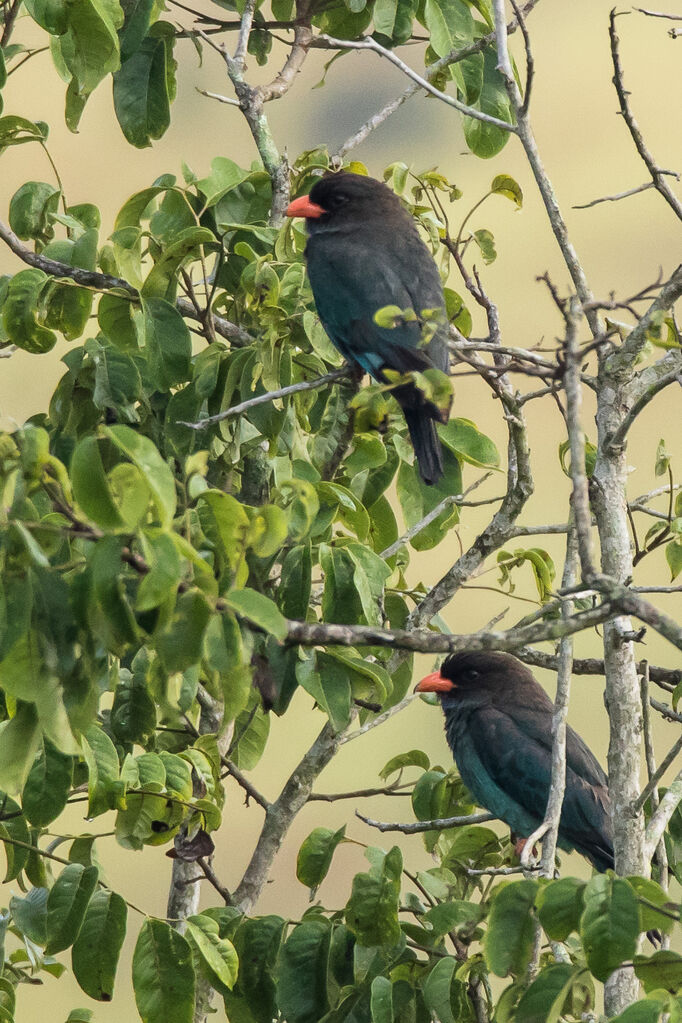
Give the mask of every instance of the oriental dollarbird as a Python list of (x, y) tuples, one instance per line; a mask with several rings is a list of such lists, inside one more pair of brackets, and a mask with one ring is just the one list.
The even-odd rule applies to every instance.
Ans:
[[(439, 671), (425, 677), (416, 686), (418, 692), (438, 692), (443, 707), (447, 741), (453, 753), (460, 776), (477, 803), (508, 824), (514, 835), (528, 837), (543, 821), (549, 793), (551, 770), (553, 704), (525, 665), (508, 653), (483, 651), (457, 653), (446, 658)], [(566, 727), (566, 786), (558, 833), (558, 845), (567, 852), (576, 849), (600, 872), (614, 866), (608, 779), (592, 752), (572, 728)]]
[[(289, 205), (286, 216), (307, 218), (308, 240), (305, 251), (308, 273), (320, 320), (331, 341), (347, 360), (382, 383), (392, 383), (385, 371), (403, 373), (433, 369), (448, 373), (447, 325), (444, 295), (437, 266), (398, 197), (384, 184), (372, 178), (345, 172), (326, 175), (314, 184), (309, 196), (300, 197)], [(394, 386), (392, 391), (404, 414), (422, 479), (428, 484), (435, 484), (443, 475), (441, 444), (434, 423), (447, 420), (447, 415), (411, 381)], [(378, 324), (374, 314), (391, 305), (400, 311), (388, 325)], [(427, 345), (422, 349), (423, 312), (435, 326), (435, 333)]]

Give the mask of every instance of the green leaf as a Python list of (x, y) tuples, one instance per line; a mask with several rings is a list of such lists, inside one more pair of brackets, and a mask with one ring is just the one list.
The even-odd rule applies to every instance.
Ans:
[(639, 909), (636, 895), (628, 882), (621, 878), (600, 874), (592, 878), (586, 886), (584, 896), (585, 907), (580, 922), (580, 934), (590, 970), (598, 980), (606, 981), (610, 975), (623, 961), (631, 959), (635, 955), (639, 933)]
[(123, 788), (119, 776), (119, 763), (115, 746), (104, 730), (94, 723), (86, 730), (81, 739), (84, 758), (88, 769), (88, 806), (87, 817), (93, 818), (109, 810), (120, 806), (123, 794)]
[(70, 473), (75, 500), (88, 518), (103, 529), (115, 531), (123, 529), (125, 524), (110, 490), (108, 480), (104, 470), (97, 438), (91, 435), (83, 438), (76, 446), (72, 455)]
[(525, 970), (531, 958), (535, 931), (535, 925), (532, 910), (538, 888), (538, 882), (534, 880), (522, 880), (499, 886), (494, 892), (484, 947), (486, 961), (489, 967), (497, 976), (504, 977), (511, 973), (519, 975)]
[(428, 975), (422, 989), (424, 1001), (433, 1019), (437, 1019), (442, 1023), (459, 1023), (453, 1015), (450, 994), (451, 986), (456, 966), (455, 959), (448, 957), (439, 960)]
[(59, 48), (65, 64), (75, 80), (80, 95), (90, 94), (105, 77), (119, 67), (120, 61), (117, 29), (123, 24), (123, 12), (117, 0), (72, 0), (67, 4), (68, 22), (68, 31), (59, 37)]
[(213, 206), (226, 194), (242, 182), (246, 174), (236, 163), (225, 157), (215, 157), (211, 162), (211, 174), (195, 183), (197, 188), (203, 195), (205, 209)]
[(64, 808), (71, 788), (73, 772), (73, 758), (62, 753), (51, 743), (46, 741), (34, 763), (28, 776), (22, 795), (22, 804), (25, 815), (32, 825), (39, 827), (45, 827), (58, 817)]
[(195, 944), (202, 959), (209, 971), (220, 983), (230, 990), (234, 987), (237, 978), (239, 966), (238, 956), (233, 944), (229, 939), (220, 937), (218, 924), (208, 916), (196, 915), (188, 918), (187, 923), (187, 932), (191, 940)]
[(431, 925), (434, 935), (444, 935), (452, 931), (465, 935), (471, 933), (484, 915), (484, 909), (480, 904), (459, 900), (443, 902), (434, 906), (425, 913), (423, 919)]
[(327, 983), (327, 974), (331, 928), (327, 920), (310, 920), (295, 926), (281, 950), (277, 980), (277, 999), (280, 1012), (288, 1023), (319, 1023), (328, 1008)]
[(671, 458), (666, 446), (665, 440), (661, 439), (658, 444), (656, 453), (655, 464), (655, 476), (659, 477), (666, 474), (669, 470)]
[(171, 386), (183, 383), (190, 379), (191, 371), (191, 339), (189, 331), (181, 315), (173, 305), (161, 298), (143, 298), (142, 302), (144, 331), (143, 336), (151, 370), (157, 387), (162, 390), (168, 390)]
[(391, 982), (387, 977), (381, 976), (376, 976), (372, 982), (370, 990), (370, 1008), (372, 1023), (393, 1023), (395, 1018), (392, 995), (393, 990), (393, 986)]
[(336, 731), (341, 730), (349, 724), (351, 707), (351, 687), (347, 670), (329, 655), (318, 651), (314, 657), (299, 662), (296, 668), (296, 678), (301, 687), (308, 692), (328, 716), (331, 724)]
[(36, 23), (52, 35), (61, 35), (68, 30), (68, 8), (65, 0), (26, 0), (27, 11)]
[(493, 180), (491, 186), (491, 192), (508, 198), (515, 204), (517, 208), (521, 208), (523, 204), (523, 194), (520, 185), (509, 175), (502, 174), (496, 176)]
[(133, 353), (138, 352), (138, 341), (137, 330), (133, 316), (134, 306), (131, 300), (109, 293), (101, 295), (98, 307), (98, 321), (100, 328), (109, 342), (120, 350)]
[(564, 1011), (565, 1004), (573, 986), (582, 977), (588, 973), (580, 967), (573, 966), (569, 963), (560, 963), (544, 968), (524, 993), (514, 1013), (514, 1023), (557, 1023)]
[(61, 192), (59, 188), (43, 182), (27, 181), (17, 190), (10, 201), (9, 218), (11, 228), (22, 240), (34, 239), (44, 243), (48, 241), (55, 235), (51, 216), (57, 209)]
[(430, 34), (430, 45), (438, 56), (442, 57), (472, 41), (474, 33), (474, 23), (470, 8), (463, 0), (426, 0), (424, 8), (424, 22)]
[[(0, 792), (0, 805), (2, 805), (4, 820), (0, 821), (0, 839), (7, 837), (21, 843), (30, 844), (31, 838), (25, 817), (22, 815), (20, 805), (5, 792)], [(7, 868), (3, 881), (8, 882), (17, 878), (25, 866), (31, 851), (9, 842), (3, 842), (3, 845), (7, 863)]]
[(123, 569), (123, 565), (121, 557), (124, 544), (123, 540), (113, 536), (106, 536), (96, 544), (90, 556), (90, 565), (92, 577), (92, 592), (94, 599), (90, 612), (102, 627), (103, 635), (100, 637), (112, 651), (119, 655), (138, 642), (138, 630), (121, 577)]
[(125, 16), (124, 26), (119, 30), (119, 36), (122, 62), (127, 61), (138, 49), (147, 35), (154, 6), (153, 0), (134, 0), (125, 4), (124, 10)]
[(311, 590), (312, 568), (312, 559), (310, 545), (297, 545), (287, 552), (281, 565), (280, 583), (277, 596), (280, 609), (285, 617), (295, 619), (305, 619), (307, 613)]
[(324, 621), (356, 625), (362, 612), (362, 607), (356, 584), (355, 574), (356, 570), (355, 563), (346, 549), (333, 547), (320, 543), (319, 552), (320, 565), (324, 574), (324, 587), (322, 599), (322, 617)]
[(487, 229), (479, 229), (472, 232), (472, 237), (480, 252), (484, 263), (488, 265), (495, 261), (497, 254), (494, 237), (492, 233)]
[[(634, 876), (626, 878), (634, 890), (639, 900), (640, 920), (639, 928), (640, 932), (658, 930), (667, 934), (671, 933), (674, 923), (669, 914), (675, 904), (671, 902), (670, 897), (657, 882), (651, 879)], [(661, 907), (662, 912), (657, 912), (656, 906)]]
[(573, 931), (578, 931), (580, 919), (583, 909), (583, 897), (586, 883), (576, 878), (566, 877), (552, 882), (540, 888), (536, 901), (536, 908), (541, 925), (550, 939), (564, 942)]
[(398, 848), (394, 847), (385, 857), (381, 866), (369, 873), (354, 876), (351, 896), (346, 906), (345, 915), (346, 924), (355, 936), (360, 946), (394, 946), (400, 941), (401, 933), (398, 917), (402, 857)]
[(46, 941), (47, 907), (48, 890), (42, 887), (38, 887), (30, 890), (24, 899), (13, 895), (9, 900), (9, 909), (14, 922), (19, 931), (34, 943), (44, 946)]
[(674, 994), (680, 991), (682, 987), (682, 956), (671, 950), (658, 950), (649, 957), (641, 955), (634, 955), (634, 965), (635, 974), (641, 982), (647, 994), (662, 989)]
[(671, 583), (682, 570), (682, 543), (676, 541), (672, 541), (666, 545), (665, 550), (666, 560), (671, 572)]
[(278, 608), (274, 601), (263, 594), (251, 589), (230, 590), (223, 598), (225, 604), (240, 617), (247, 620), (266, 632), (271, 634), (280, 640), (284, 640), (288, 633), (287, 621)]
[(144, 1023), (193, 1023), (195, 978), (190, 947), (186, 939), (162, 920), (148, 918), (143, 924), (136, 944), (133, 959), (133, 983), (137, 1008)]
[(52, 955), (71, 946), (77, 937), (91, 897), (96, 887), (99, 873), (97, 867), (86, 867), (76, 862), (64, 868), (51, 889), (47, 901), (47, 935), (46, 954)]
[(56, 334), (41, 324), (38, 318), (38, 312), (41, 307), (41, 297), (50, 280), (41, 269), (27, 269), (15, 274), (9, 282), (2, 307), (2, 325), (10, 341), (18, 347), (34, 354), (42, 354), (51, 350), (55, 345), (57, 338)]
[(115, 738), (122, 743), (136, 742), (145, 744), (155, 729), (157, 722), (156, 705), (149, 692), (145, 670), (136, 670), (137, 657), (133, 663), (133, 673), (120, 670), (110, 717), (110, 727)]
[(459, 460), (464, 461), (477, 467), (486, 467), (497, 468), (500, 464), (500, 457), (498, 449), (491, 439), (479, 431), (475, 424), (468, 419), (452, 418), (447, 425), (439, 429), (439, 435), (443, 443)]
[(195, 587), (179, 596), (172, 616), (165, 630), (158, 635), (156, 642), (157, 649), (166, 671), (170, 673), (184, 671), (200, 660), (203, 646), (204, 634), (211, 615), (211, 610), (202, 592)]
[(297, 858), (296, 875), (299, 881), (308, 888), (316, 888), (324, 880), (330, 867), (335, 849), (345, 839), (345, 825), (336, 831), (323, 827), (315, 828), (304, 841), (299, 850)]
[(236, 718), (234, 732), (238, 739), (231, 749), (231, 758), (238, 767), (243, 770), (252, 770), (259, 761), (265, 748), (269, 734), (270, 726), (270, 716), (262, 711), (258, 705), (255, 713), (248, 707)]
[(114, 443), (142, 472), (151, 490), (158, 517), (162, 526), (167, 527), (171, 524), (176, 510), (175, 478), (168, 464), (164, 461), (152, 440), (124, 425), (117, 425), (110, 427), (101, 427), (103, 434), (110, 438)]
[(387, 780), (391, 774), (400, 771), (404, 768), (410, 766), (418, 767), (427, 772), (430, 765), (429, 757), (423, 751), (415, 749), (405, 753), (394, 756), (388, 761), (379, 773), (379, 777), (383, 780)]
[[(511, 124), (513, 120), (510, 104), (502, 76), (497, 67), (498, 58), (495, 48), (491, 46), (483, 50), (484, 68), (481, 92), (474, 106), (484, 113)], [(475, 155), (485, 159), (491, 158), (501, 151), (507, 143), (510, 133), (499, 127), (465, 116), (463, 120), (464, 135), (467, 144)]]
[(143, 284), (142, 293), (144, 297), (165, 299), (172, 302), (175, 296), (178, 269), (189, 261), (198, 259), (204, 246), (215, 247), (216, 239), (212, 232), (205, 228), (194, 227), (183, 230), (177, 239), (166, 248), (149, 273)]
[(22, 702), (18, 706), (14, 716), (0, 724), (0, 789), (10, 793), (21, 792), (31, 768), (41, 740), (41, 729), (35, 704)]
[(642, 1000), (630, 1005), (621, 1013), (618, 1016), (612, 1017), (612, 1023), (658, 1023), (661, 1018), (661, 1014), (666, 1010), (666, 1004), (654, 996), (650, 999)]
[(107, 889), (98, 889), (91, 897), (79, 933), (72, 950), (72, 966), (75, 978), (83, 991), (93, 999), (106, 1002), (111, 1001), (119, 956), (126, 932), (127, 908), (124, 899), (118, 894)]

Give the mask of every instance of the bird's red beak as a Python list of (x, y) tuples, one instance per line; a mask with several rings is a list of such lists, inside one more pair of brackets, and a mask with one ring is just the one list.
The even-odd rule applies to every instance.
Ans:
[(422, 679), (415, 687), (415, 692), (430, 692), (443, 693), (450, 692), (456, 687), (452, 681), (443, 677), (439, 671), (435, 671)]
[(326, 211), (321, 206), (311, 201), (308, 195), (302, 196), (290, 203), (286, 211), (286, 216), (291, 217), (318, 218)]

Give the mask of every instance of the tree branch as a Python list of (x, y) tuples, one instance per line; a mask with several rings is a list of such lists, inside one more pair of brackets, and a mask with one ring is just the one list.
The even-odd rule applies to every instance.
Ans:
[(669, 186), (664, 174), (656, 164), (644, 141), (641, 131), (630, 109), (623, 81), (623, 73), (619, 50), (619, 38), (616, 32), (615, 23), (618, 13), (615, 8), (610, 11), (609, 22), (609, 34), (611, 45), (611, 52), (614, 71), (613, 83), (616, 90), (622, 115), (638, 153), (650, 173), (654, 186), (668, 204), (678, 218), (682, 220), (682, 204)]
[(448, 818), (440, 818), (427, 821), (422, 821), (403, 823), (381, 822), (365, 816), (356, 810), (355, 815), (364, 823), (382, 832), (399, 832), (405, 834), (423, 833), (432, 830), (443, 830), (453, 827), (476, 825), (497, 819), (494, 815), (487, 813), (472, 814), (464, 816), (455, 816)]
[(446, 104), (456, 109), (461, 113), (510, 133), (517, 133), (514, 125), (469, 106), (452, 96), (439, 90), (426, 78), (422, 76), (399, 58), (395, 52), (387, 49), (368, 36), (358, 40), (340, 39), (321, 33), (312, 38), (310, 45), (315, 48), (346, 50), (369, 50), (386, 59), (397, 67), (419, 87)]
[(229, 418), (239, 415), (254, 407), (271, 402), (296, 393), (317, 389), (349, 376), (350, 372), (346, 365), (317, 378), (290, 385), (246, 400), (228, 409), (199, 421), (195, 422), (178, 421), (178, 425), (183, 425), (194, 430), (200, 430)]
[(233, 904), (246, 914), (252, 910), (266, 882), (275, 858), (284, 838), (296, 816), (308, 800), (315, 780), (337, 751), (339, 744), (339, 737), (328, 722), (322, 729), (315, 741), (288, 779), (276, 801), (267, 807), (265, 820), (256, 847), (243, 877), (233, 894)]

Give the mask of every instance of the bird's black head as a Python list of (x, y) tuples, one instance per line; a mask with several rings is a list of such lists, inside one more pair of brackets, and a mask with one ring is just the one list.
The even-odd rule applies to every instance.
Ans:
[(501, 689), (506, 689), (530, 684), (533, 688), (537, 685), (529, 669), (511, 654), (497, 651), (463, 651), (451, 655), (446, 658), (438, 671), (427, 676), (416, 685), (416, 692), (436, 692), (444, 698), (459, 699), (475, 693), (481, 697)]
[(314, 231), (318, 223), (321, 227), (333, 220), (336, 224), (343, 220), (365, 219), (395, 215), (402, 216), (404, 212), (398, 198), (385, 184), (371, 177), (346, 172), (326, 173), (315, 183), (308, 196), (303, 196), (291, 202), (285, 214), (290, 217), (305, 217), (308, 222), (308, 229)]

